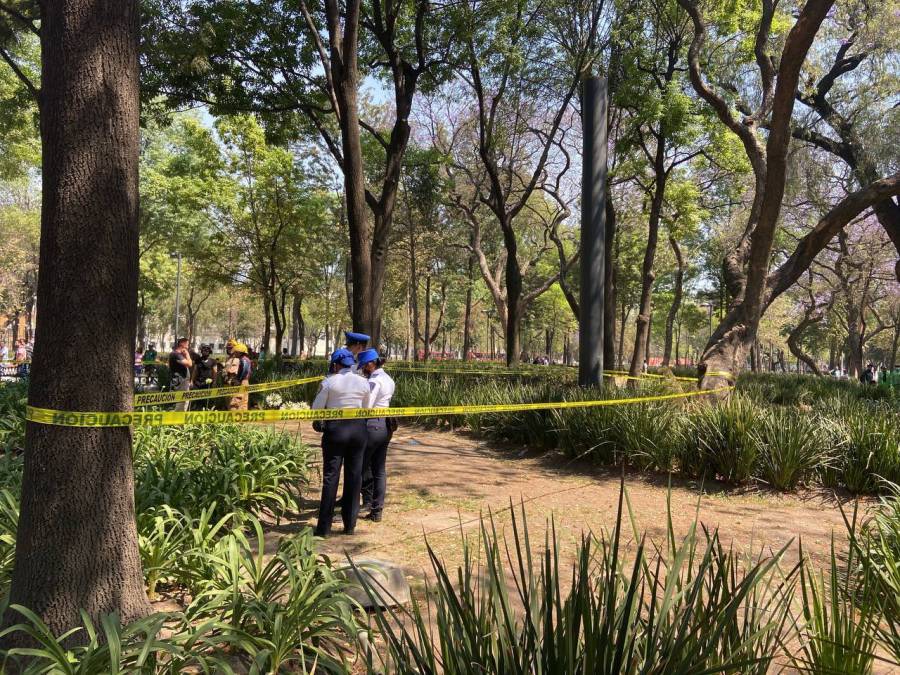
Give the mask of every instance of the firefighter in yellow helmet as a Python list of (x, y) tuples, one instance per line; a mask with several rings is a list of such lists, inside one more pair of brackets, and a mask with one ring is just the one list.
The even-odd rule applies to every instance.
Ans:
[[(252, 364), (248, 356), (248, 348), (244, 344), (231, 339), (226, 345), (227, 358), (224, 369), (224, 386), (248, 385), (252, 369)], [(241, 392), (230, 397), (228, 410), (248, 410), (249, 392)]]

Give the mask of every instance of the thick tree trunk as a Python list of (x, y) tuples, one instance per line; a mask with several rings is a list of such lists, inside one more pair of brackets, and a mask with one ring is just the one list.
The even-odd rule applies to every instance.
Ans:
[(523, 281), (518, 261), (517, 244), (511, 224), (507, 224), (503, 229), (504, 235), (504, 242), (507, 253), (506, 265), (507, 317), (505, 334), (506, 356), (507, 367), (519, 364), (521, 355), (520, 336), (520, 327), (523, 310), (521, 304), (523, 293)]
[[(694, 89), (713, 109), (722, 122), (741, 139), (754, 171), (755, 183), (753, 203), (741, 241), (726, 258), (728, 288), (735, 302), (714, 333), (704, 351), (700, 367), (701, 387), (705, 389), (718, 388), (732, 380), (745, 366), (747, 352), (756, 338), (760, 318), (771, 298), (769, 291), (769, 264), (784, 193), (787, 168), (787, 153), (791, 132), (790, 123), (801, 70), (808, 51), (822, 22), (833, 5), (833, 0), (808, 0), (803, 6), (785, 41), (780, 57), (774, 60), (764, 51), (774, 11), (765, 5), (757, 36), (757, 60), (766, 89), (760, 114), (737, 120), (732, 114), (729, 104), (720, 96), (712, 91), (703, 78), (700, 67), (701, 49), (706, 36), (706, 28), (696, 3), (691, 0), (677, 0), (690, 16), (694, 27), (694, 35), (689, 52), (690, 76)], [(764, 152), (754, 127), (764, 116), (768, 117), (768, 131)]]
[(358, 103), (359, 74), (358, 69), (358, 39), (360, 4), (359, 0), (348, 2), (342, 19), (336, 2), (325, 2), (328, 16), (332, 71), (336, 100), (339, 110), (347, 223), (350, 237), (350, 267), (352, 271), (352, 290), (351, 313), (354, 330), (372, 335), (372, 245), (365, 194), (365, 185)]
[[(676, 258), (676, 264), (677, 264), (674, 287), (673, 300), (667, 315), (666, 324), (664, 350), (662, 364), (665, 368), (670, 365), (673, 339), (673, 330), (676, 318), (680, 309), (682, 299), (684, 271), (684, 263), (682, 253), (679, 245), (676, 239), (670, 233), (669, 241)], [(676, 354), (676, 366), (677, 364), (677, 352)]]
[[(29, 396), (29, 405), (67, 411), (131, 411), (133, 395), (133, 355), (137, 307), (139, 108), (137, 1), (70, 0), (41, 3), (42, 92), (41, 96), (42, 198), (38, 324)], [(127, 428), (76, 428), (28, 423), (24, 471), (10, 601), (33, 609), (55, 636), (81, 623), (80, 609), (95, 621), (113, 611), (126, 623), (151, 612), (142, 575), (135, 522), (131, 430)], [(95, 348), (97, 336), (102, 334), (105, 365), (85, 379), (83, 355)], [(87, 636), (79, 632), (71, 641), (85, 641)]]
[(863, 371), (863, 360), (864, 362), (861, 322), (861, 318), (859, 310), (857, 306), (854, 302), (850, 301), (847, 308), (847, 327), (848, 333), (847, 340), (848, 362), (848, 374), (854, 378), (859, 378)]

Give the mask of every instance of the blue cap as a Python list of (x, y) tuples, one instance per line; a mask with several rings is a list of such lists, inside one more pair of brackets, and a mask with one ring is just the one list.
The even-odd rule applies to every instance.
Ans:
[(339, 348), (334, 351), (331, 356), (330, 361), (331, 364), (339, 363), (341, 365), (345, 367), (351, 367), (354, 363), (354, 357), (352, 353), (345, 348)]
[(378, 349), (370, 348), (359, 353), (357, 360), (360, 367), (374, 361), (378, 360), (379, 356)]
[(370, 336), (360, 333), (345, 331), (345, 335), (347, 344), (359, 343), (366, 344), (370, 341)]

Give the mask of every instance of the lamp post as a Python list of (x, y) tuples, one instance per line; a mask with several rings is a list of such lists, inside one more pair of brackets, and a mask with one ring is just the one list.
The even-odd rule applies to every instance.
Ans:
[(174, 339), (176, 343), (179, 338), (180, 297), (180, 281), (182, 256), (180, 251), (174, 253), (170, 253), (170, 258), (177, 260), (176, 281), (175, 307), (174, 324)]

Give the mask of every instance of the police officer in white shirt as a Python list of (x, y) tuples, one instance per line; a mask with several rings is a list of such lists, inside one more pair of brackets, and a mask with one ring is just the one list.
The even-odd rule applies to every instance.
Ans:
[[(386, 457), (389, 443), (396, 428), (396, 418), (374, 418), (367, 420), (368, 440), (364, 459), (362, 494), (364, 504), (370, 504), (370, 513), (364, 517), (374, 522), (381, 522), (386, 492)], [(394, 380), (382, 369), (383, 362), (376, 349), (369, 349), (360, 353), (358, 357), (359, 370), (368, 380), (370, 389), (369, 408), (388, 408), (395, 390)]]
[[(344, 488), (341, 508), (345, 534), (353, 534), (358, 516), (362, 469), (367, 441), (366, 419), (349, 419), (344, 420), (330, 420), (314, 425), (316, 429), (323, 432), (322, 446), (323, 452), (323, 483), (317, 527), (314, 533), (318, 536), (326, 536), (330, 533), (342, 463), (344, 468)], [(355, 408), (367, 408), (371, 389), (367, 381), (350, 370), (354, 362), (353, 353), (342, 348), (335, 351), (330, 358), (332, 376), (324, 379), (312, 405), (312, 409)]]
[(365, 350), (371, 336), (361, 333), (345, 331), (346, 345), (346, 349), (351, 352), (355, 360), (355, 362), (351, 369), (354, 373), (358, 373), (359, 364), (357, 360), (360, 353)]

